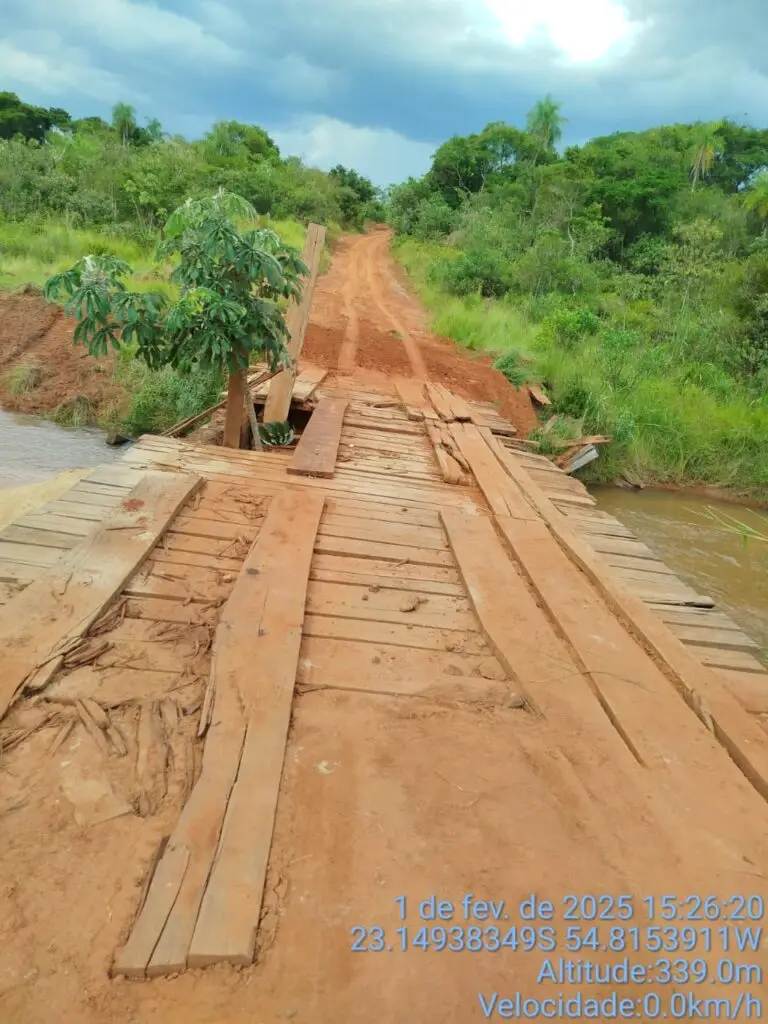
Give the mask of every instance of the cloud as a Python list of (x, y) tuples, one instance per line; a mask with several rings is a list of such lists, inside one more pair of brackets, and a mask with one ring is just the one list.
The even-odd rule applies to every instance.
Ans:
[(327, 170), (338, 164), (354, 168), (381, 186), (398, 182), (409, 176), (420, 176), (428, 165), (434, 148), (431, 144), (411, 140), (388, 129), (380, 130), (356, 127), (328, 117), (307, 118), (288, 128), (275, 130), (272, 133), (282, 152), (295, 154), (311, 165)]
[(101, 0), (94, 9), (93, 0), (2, 0), (0, 7), (0, 58), (5, 88), (14, 88), (31, 101), (66, 106), (76, 114), (105, 113), (117, 98), (136, 103), (142, 116), (158, 116), (169, 131), (202, 129), (218, 118), (232, 118), (259, 123), (313, 162), (357, 164), (379, 182), (424, 170), (435, 147), (449, 136), (478, 130), (496, 118), (521, 125), (534, 102), (548, 92), (562, 102), (568, 121), (565, 142), (578, 142), (596, 134), (647, 127), (664, 122), (730, 117), (768, 123), (768, 3), (764, 0), (567, 0), (323, 0)]

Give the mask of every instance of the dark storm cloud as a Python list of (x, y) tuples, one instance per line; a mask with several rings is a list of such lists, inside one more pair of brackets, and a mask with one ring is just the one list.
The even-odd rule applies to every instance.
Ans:
[(168, 0), (153, 4), (130, 0), (4, 0), (0, 13), (0, 88), (11, 88), (33, 101), (64, 106), (78, 114), (105, 113), (118, 98), (133, 102), (142, 114), (159, 116), (167, 128), (196, 134), (221, 117), (260, 122), (319, 161), (331, 159), (334, 132), (376, 172), (378, 144), (392, 174), (394, 149), (402, 153), (402, 173), (411, 173), (427, 160), (431, 148), (452, 134), (478, 130), (489, 121), (500, 118), (519, 124), (536, 98), (550, 91), (561, 101), (568, 119), (567, 141), (582, 141), (592, 135), (674, 121), (731, 117), (768, 124), (768, 2), (762, 0), (624, 0), (623, 6), (637, 31), (621, 52), (591, 62), (569, 63), (545, 37), (515, 48), (507, 42), (482, 0), (225, 0)]

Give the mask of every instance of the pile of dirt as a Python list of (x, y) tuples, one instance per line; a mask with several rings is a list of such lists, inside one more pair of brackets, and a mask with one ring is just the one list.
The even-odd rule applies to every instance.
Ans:
[[(0, 405), (10, 411), (42, 415), (54, 413), (62, 407), (77, 403), (96, 414), (106, 404), (118, 398), (122, 391), (113, 382), (115, 361), (112, 353), (100, 360), (92, 357), (85, 348), (73, 343), (74, 321), (66, 316), (61, 307), (46, 302), (40, 294), (28, 289), (0, 296)], [(24, 389), (13, 388), (9, 372), (30, 366), (29, 383)]]

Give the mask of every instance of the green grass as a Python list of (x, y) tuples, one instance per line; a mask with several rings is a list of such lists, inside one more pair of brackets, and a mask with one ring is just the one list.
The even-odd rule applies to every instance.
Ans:
[(432, 330), (471, 349), (496, 355), (514, 385), (535, 379), (547, 382), (554, 409), (586, 433), (611, 434), (613, 443), (601, 449), (601, 456), (584, 474), (595, 482), (611, 482), (623, 471), (630, 471), (648, 483), (703, 484), (725, 487), (764, 497), (768, 490), (768, 394), (757, 395), (718, 367), (706, 367), (668, 346), (644, 344), (640, 333), (638, 345), (630, 351), (620, 353), (609, 330), (565, 346), (535, 320), (525, 299), (489, 301), (476, 296), (460, 298), (443, 293), (430, 281), (430, 268), (446, 254), (446, 247), (407, 241), (395, 245), (394, 254), (408, 272), (432, 317)]
[(38, 363), (31, 362), (17, 365), (3, 375), (3, 381), (9, 393), (15, 397), (19, 397), (27, 394), (40, 384), (42, 377), (42, 370)]

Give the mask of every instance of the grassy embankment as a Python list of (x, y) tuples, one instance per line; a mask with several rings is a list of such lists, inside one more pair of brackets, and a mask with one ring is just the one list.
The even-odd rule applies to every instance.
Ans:
[[(199, 373), (184, 377), (170, 369), (151, 371), (128, 350), (118, 355), (112, 374), (105, 374), (105, 389), (111, 396), (95, 409), (87, 402), (77, 402), (77, 396), (67, 396), (58, 408), (50, 411), (52, 419), (69, 426), (98, 425), (104, 429), (134, 436), (143, 432), (161, 431), (182, 419), (200, 412), (216, 402), (224, 384), (216, 375)], [(41, 287), (49, 276), (66, 269), (85, 254), (109, 252), (133, 266), (135, 273), (127, 285), (134, 290), (174, 292), (166, 280), (167, 269), (158, 265), (154, 256), (154, 244), (141, 245), (137, 241), (101, 230), (71, 228), (64, 223), (51, 220), (36, 223), (0, 222), (0, 288), (10, 291), (26, 284)], [(16, 395), (27, 393), (38, 386), (45, 369), (32, 362), (19, 362), (6, 372), (3, 382), (8, 392)], [(270, 220), (262, 216), (258, 226), (268, 226), (277, 232), (285, 243), (301, 249), (306, 235), (306, 227), (295, 220)], [(328, 236), (335, 237), (339, 228), (332, 226)]]
[[(550, 303), (527, 296), (508, 296), (498, 300), (455, 296), (440, 287), (437, 269), (457, 253), (450, 246), (420, 242), (407, 238), (395, 242), (395, 253), (433, 317), (432, 330), (471, 349), (504, 358), (504, 370), (514, 384), (523, 385), (527, 379), (547, 382), (564, 431), (609, 434), (615, 439), (586, 473), (595, 482), (609, 482), (626, 471), (651, 484), (691, 485), (704, 484), (726, 488), (764, 500), (768, 491), (768, 394), (751, 388), (713, 363), (692, 359), (690, 339), (699, 325), (686, 322), (684, 311), (660, 310), (659, 315), (677, 316), (679, 343), (650, 344), (631, 320), (631, 310), (609, 309), (611, 296), (606, 296), (600, 326), (594, 334), (569, 343), (551, 327), (558, 322)], [(605, 326), (631, 329), (642, 340), (629, 349), (621, 348), (621, 331), (605, 331)]]

